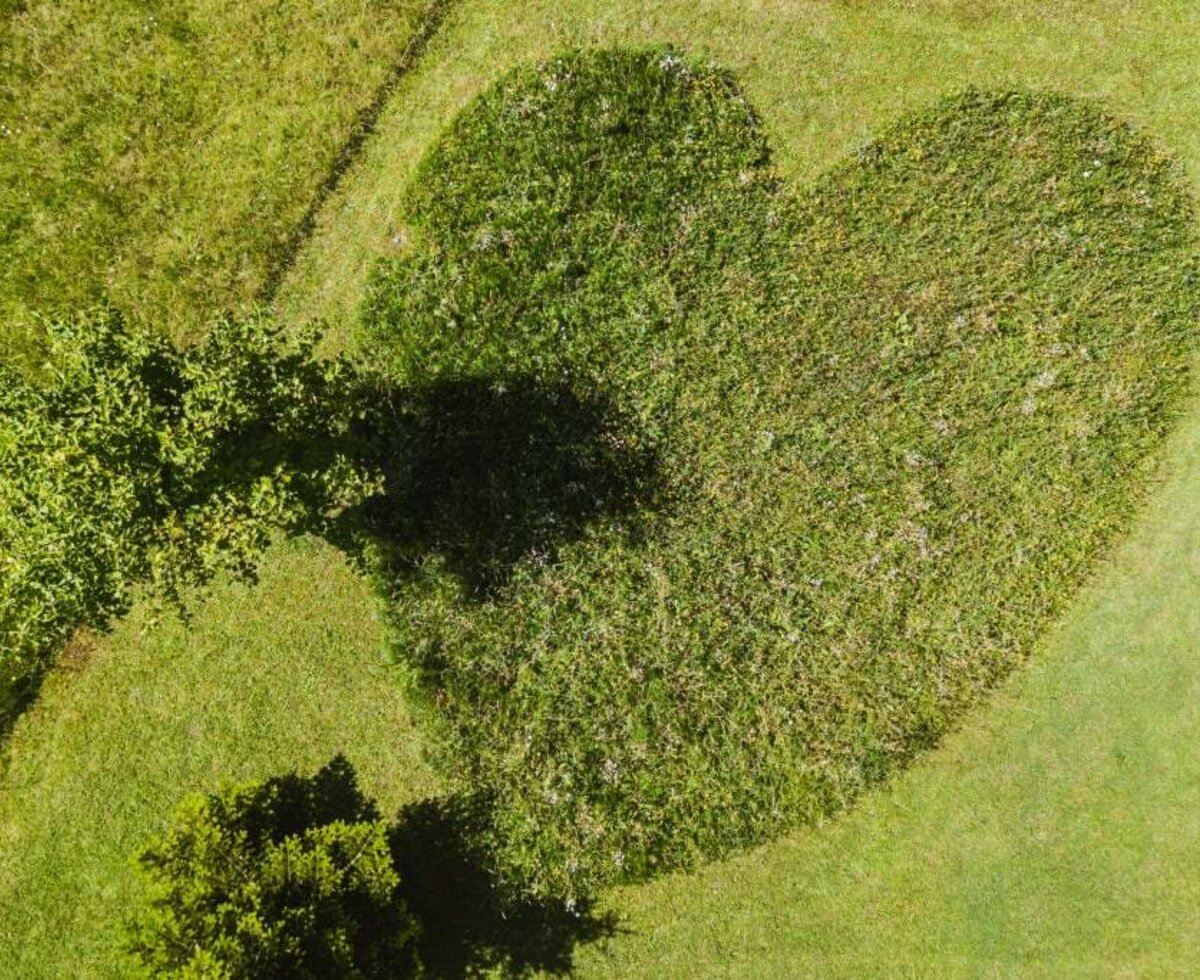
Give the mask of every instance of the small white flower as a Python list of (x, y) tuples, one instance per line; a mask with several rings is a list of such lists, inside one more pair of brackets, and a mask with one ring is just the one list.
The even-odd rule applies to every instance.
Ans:
[(619, 767), (615, 761), (610, 758), (604, 761), (602, 768), (602, 777), (605, 782), (611, 785), (615, 784), (618, 780), (619, 776)]

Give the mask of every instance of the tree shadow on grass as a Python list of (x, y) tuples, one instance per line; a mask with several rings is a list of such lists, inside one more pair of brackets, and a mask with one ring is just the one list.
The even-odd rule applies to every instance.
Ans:
[[(420, 925), (417, 953), (427, 977), (448, 979), (475, 976), (485, 970), (516, 978), (536, 973), (563, 974), (571, 971), (575, 947), (616, 934), (615, 916), (594, 914), (585, 903), (570, 908), (562, 901), (504, 900), (495, 887), (481, 839), (487, 825), (487, 806), (464, 795), (423, 801), (404, 807), (388, 828), (389, 846), (401, 882), (388, 908), (369, 906), (357, 909), (363, 930), (355, 936), (365, 948), (384, 948), (386, 938), (402, 930), (411, 913)], [(294, 772), (268, 779), (249, 795), (238, 816), (237, 827), (254, 851), (268, 840), (278, 843), (335, 822), (356, 823), (381, 819), (376, 804), (361, 792), (354, 766), (340, 753), (313, 775), (304, 777)], [(383, 974), (404, 977), (412, 971), (409, 962), (380, 966)]]
[(427, 975), (436, 978), (458, 978), (476, 975), (481, 971), (497, 971), (503, 976), (521, 977), (536, 973), (562, 975), (571, 972), (575, 948), (617, 934), (616, 918), (610, 913), (599, 915), (585, 902), (570, 908), (562, 901), (502, 901), (487, 868), (486, 855), (477, 842), (487, 809), (460, 797), (422, 801), (403, 809), (391, 832), (392, 850), (401, 881), (400, 895), (424, 927), (418, 947)]
[(37, 701), (51, 665), (47, 664), (31, 672), (7, 690), (0, 693), (0, 752), (0, 773), (3, 773), (8, 758), (7, 751), (9, 738), (18, 721)]
[(580, 537), (591, 523), (607, 518), (633, 533), (633, 515), (656, 495), (656, 455), (607, 399), (594, 395), (582, 396), (565, 384), (547, 385), (525, 377), (513, 379), (468, 378), (443, 381), (398, 395), (388, 411), (375, 410), (372, 457), (385, 473), (386, 492), (344, 516), (341, 526), (365, 533), (377, 544), (377, 570), (386, 580), (414, 574), (431, 554), (438, 555), (472, 600), (491, 600), (508, 581), (518, 562), (553, 563), (561, 546)]
[[(355, 944), (354, 962), (369, 976), (402, 978), (413, 974), (414, 952), (428, 978), (462, 978), (488, 971), (516, 978), (536, 973), (563, 974), (571, 971), (575, 947), (616, 934), (615, 916), (594, 914), (585, 904), (569, 907), (562, 900), (532, 901), (502, 896), (490, 871), (485, 839), (490, 809), (477, 797), (464, 794), (409, 804), (387, 826), (388, 849), (400, 883), (391, 896), (368, 901), (360, 894), (342, 897), (350, 921), (349, 940)], [(235, 802), (228, 796), (210, 798), (210, 807), (226, 839), (240, 838), (236, 857), (254, 859), (268, 844), (303, 839), (306, 833), (333, 824), (377, 823), (381, 818), (377, 805), (361, 791), (353, 765), (341, 753), (312, 775), (288, 772), (241, 791)], [(329, 975), (327, 942), (320, 934), (306, 935), (302, 931), (295, 937), (305, 951), (301, 961), (318, 975)], [(409, 923), (417, 922), (416, 950), (410, 944)], [(174, 869), (174, 861), (161, 866)]]
[[(210, 463), (212, 485), (247, 488), (280, 466), (306, 476), (320, 473), (341, 455), (376, 465), (385, 473), (385, 492), (340, 515), (330, 528), (315, 514), (312, 525), (290, 529), (319, 531), (351, 554), (360, 554), (365, 539), (374, 544), (371, 568), (386, 586), (418, 573), (430, 555), (439, 556), (470, 600), (494, 599), (519, 563), (551, 564), (563, 546), (581, 537), (596, 522), (608, 520), (634, 539), (643, 525), (634, 516), (654, 504), (659, 494), (657, 453), (607, 398), (596, 394), (581, 395), (566, 383), (546, 384), (529, 377), (498, 379), (476, 377), (443, 381), (416, 389), (373, 388), (361, 394), (368, 418), (361, 429), (342, 439), (317, 431), (284, 438), (267, 425), (251, 425)], [(0, 743), (5, 741), (17, 719), (36, 700), (46, 669), (42, 669), (0, 697)], [(103, 630), (105, 623), (80, 624)]]

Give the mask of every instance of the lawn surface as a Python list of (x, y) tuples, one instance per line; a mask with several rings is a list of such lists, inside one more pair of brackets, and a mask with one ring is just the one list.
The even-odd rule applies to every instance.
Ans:
[(0, 313), (7, 326), (4, 342), (20, 347), (33, 312), (88, 304), (106, 294), (136, 322), (152, 324), (178, 340), (187, 340), (216, 306), (233, 307), (250, 303), (267, 289), (293, 246), (294, 232), (336, 168), (340, 152), (371, 112), (376, 95), (393, 74), (431, 6), (422, 0), (355, 1), (334, 6), (301, 0), (277, 3), (200, 0), (171, 4), (110, 0), (104, 3), (18, 3), (14, 12), (0, 11), (0, 241)]
[[(1200, 573), (1200, 416), (1193, 412), (1172, 439), (1155, 499), (1137, 530), (1022, 671), (939, 750), (847, 815), (722, 864), (610, 896), (629, 932), (578, 954), (583, 972), (598, 975), (764, 975), (916, 972), (1183, 973), (1193, 961), (1200, 874), (1190, 857), (1200, 849), (1196, 590)], [(312, 769), (341, 747), (387, 809), (434, 786), (381, 655), (375, 600), (328, 549), (293, 544), (274, 554), (259, 591), (224, 590), (203, 609), (190, 634), (170, 625), (142, 636), (137, 615), (54, 676), (14, 734), (0, 792), (0, 969), (15, 977), (116, 973), (108, 938), (132, 889), (128, 854), (166, 818), (178, 796), (223, 777), (266, 775), (293, 764)], [(795, 180), (814, 176), (901, 111), (968, 84), (1042, 86), (1095, 97), (1153, 134), (1199, 179), (1200, 13), (1192, 3), (1076, 3), (1042, 13), (1040, 4), (915, 3), (902, 5), (665, 3), (640, 9), (630, 4), (465, 2), (454, 10), (416, 73), (405, 80), (279, 296), (289, 318), (326, 314), (346, 339), (372, 260), (395, 246), (397, 205), (413, 166), (460, 106), (508, 67), (574, 44), (664, 40), (709, 52), (737, 73), (763, 115), (783, 171)]]
[(1139, 501), (1144, 459), (1173, 413), (1200, 313), (1187, 265), (1198, 246), (1190, 197), (1156, 150), (1087, 105), (1056, 97), (969, 92), (905, 117), (805, 189), (783, 186), (736, 80), (668, 49), (601, 50), (518, 71), (465, 110), (423, 163), (402, 217), (411, 243), (372, 276), (363, 349), (413, 388), (387, 496), (368, 507), (389, 551), (383, 568), (398, 656), (421, 671), (451, 771), (489, 798), (498, 879), (559, 900), (716, 856), (842, 806), (929, 745), (1031, 650)]

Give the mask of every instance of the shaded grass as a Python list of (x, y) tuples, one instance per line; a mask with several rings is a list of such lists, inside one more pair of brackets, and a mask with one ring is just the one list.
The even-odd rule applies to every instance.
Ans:
[[(754, 114), (731, 77), (668, 49), (564, 56), (509, 76), (464, 111), (422, 164), (404, 215), (415, 241), (372, 278), (365, 320), (373, 344), (405, 385), (486, 380), (499, 389), (526, 374), (611, 401), (621, 421), (612, 443), (653, 446), (662, 491), (618, 519), (604, 518), (549, 557), (536, 547), (516, 560), (508, 583), (485, 603), (455, 593), (446, 560), (417, 560), (418, 574), (382, 582), (393, 604), (396, 654), (422, 671), (447, 770), (495, 799), (493, 842), (502, 879), (539, 895), (577, 896), (613, 880), (636, 880), (742, 846), (842, 806), (929, 746), (1029, 651), (1141, 498), (1145, 459), (1174, 417), (1200, 315), (1195, 208), (1176, 171), (1155, 147), (1088, 105), (1045, 95), (966, 93), (898, 123), (795, 199), (780, 189)], [(477, 522), (515, 508), (485, 455), (477, 454)]]
[(0, 40), (0, 300), (1, 343), (20, 354), (37, 338), (32, 313), (88, 305), (105, 293), (136, 322), (153, 324), (182, 341), (217, 309), (252, 302), (284, 257), (304, 213), (415, 33), (419, 33), (427, 4), (420, 0), (323, 5), (297, 0), (277, 4), (197, 0), (175, 5), (118, 0), (102, 4), (31, 2), (9, 13)]
[[(1153, 514), (1095, 589), (1073, 605), (1067, 624), (1002, 695), (890, 791), (868, 796), (857, 812), (729, 862), (612, 896), (630, 931), (609, 945), (611, 958), (580, 956), (585, 974), (641, 976), (946, 973), (1184, 973), (1192, 967), (1200, 880), (1191, 857), (1200, 846), (1193, 793), (1200, 763), (1194, 650), (1200, 486), (1195, 413), (1173, 449)], [(473, 0), (451, 15), (418, 72), (402, 83), (363, 155), (325, 211), (278, 299), (290, 316), (329, 315), (347, 344), (370, 263), (395, 249), (405, 182), (430, 142), (468, 99), (509, 67), (576, 44), (672, 41), (708, 50), (737, 72), (761, 112), (784, 174), (811, 178), (903, 109), (968, 84), (1044, 86), (1102, 99), (1162, 140), (1199, 177), (1200, 8), (1186, 0), (1063, 3), (732, 3), (673, 0), (648, 5), (584, 0)], [(188, 790), (208, 790), (223, 775), (261, 776), (294, 765), (318, 765), (340, 743), (386, 806), (433, 791), (428, 773), (409, 785), (416, 745), (392, 757), (406, 724), (391, 671), (375, 668), (381, 636), (369, 622), (376, 602), (360, 584), (330, 604), (315, 584), (331, 576), (329, 553), (286, 550), (272, 558), (261, 593), (223, 592), (201, 613), (193, 639), (173, 630), (148, 643), (124, 628), (100, 639), (81, 673), (54, 678), (37, 709), (20, 724), (0, 787), (0, 976), (117, 975), (108, 940), (133, 886), (128, 857)], [(305, 650), (301, 698), (281, 695), (274, 664), (293, 664), (289, 650)], [(133, 727), (123, 722), (149, 678), (164, 707)], [(223, 711), (234, 716), (227, 739), (208, 740)], [(224, 651), (181, 670), (198, 648)], [(350, 659), (369, 667), (366, 676), (343, 676)], [(249, 660), (230, 641), (263, 651)], [(312, 684), (341, 694), (319, 698)], [(292, 649), (279, 640), (307, 636)]]

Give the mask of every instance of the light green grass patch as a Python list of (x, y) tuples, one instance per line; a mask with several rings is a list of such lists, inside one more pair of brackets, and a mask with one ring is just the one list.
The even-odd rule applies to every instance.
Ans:
[(21, 350), (35, 334), (32, 313), (83, 306), (106, 294), (137, 323), (157, 326), (177, 340), (185, 340), (220, 308), (249, 304), (285, 257), (291, 237), (357, 122), (417, 30), (428, 5), (421, 0), (320, 4), (299, 0), (277, 3), (200, 0), (171, 4), (115, 0), (101, 4), (30, 2), (7, 15), (0, 37), (0, 292), (0, 343)]
[(401, 803), (436, 792), (392, 670), (383, 659), (381, 630), (368, 589), (331, 548), (301, 540), (279, 546), (258, 587), (221, 587), (188, 628), (171, 619), (150, 627), (141, 608), (106, 638), (76, 642), (47, 680), (39, 704), (23, 719), (6, 747), (0, 818), (0, 975), (13, 977), (122, 976), (128, 968), (116, 952), (116, 928), (139, 894), (131, 856), (168, 823), (181, 797), (229, 782), (260, 779), (292, 770), (314, 771), (342, 751), (358, 771), (364, 790), (390, 815)]

